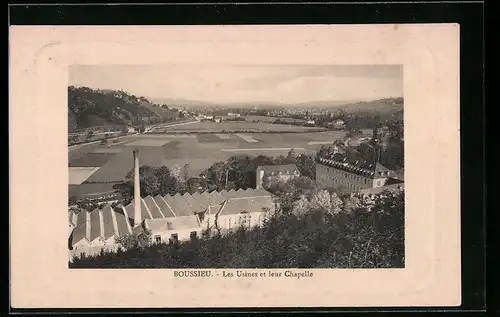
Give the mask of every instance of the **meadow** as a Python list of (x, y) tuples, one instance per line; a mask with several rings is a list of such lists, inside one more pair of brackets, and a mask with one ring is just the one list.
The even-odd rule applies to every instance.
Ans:
[(293, 133), (302, 132), (325, 131), (325, 128), (315, 127), (310, 127), (265, 123), (243, 122), (222, 122), (218, 123), (214, 122), (198, 122), (196, 123), (188, 124), (169, 127), (165, 127), (161, 129), (157, 129), (158, 133), (234, 133), (244, 132), (249, 133)]
[[(331, 143), (344, 136), (345, 132), (308, 132), (306, 133), (255, 133), (193, 134), (189, 135), (165, 134), (143, 134), (127, 136), (120, 138), (120, 143), (101, 146), (95, 144), (84, 146), (69, 153), (69, 167), (99, 167), (80, 185), (70, 185), (70, 192), (76, 195), (81, 195), (111, 190), (114, 183), (124, 180), (126, 175), (133, 167), (133, 152), (135, 148), (139, 149), (140, 165), (167, 166), (171, 169), (181, 169), (187, 164), (187, 170), (190, 177), (198, 175), (217, 161), (224, 161), (234, 155), (248, 154), (254, 156), (260, 155), (277, 156), (282, 155), (286, 156), (289, 150), (293, 148), (298, 153), (315, 153), (323, 143)], [(80, 179), (78, 175), (74, 175), (73, 179)]]

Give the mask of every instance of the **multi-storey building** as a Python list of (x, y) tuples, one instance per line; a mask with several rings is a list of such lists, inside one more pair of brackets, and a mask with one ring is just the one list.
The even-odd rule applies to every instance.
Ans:
[(379, 163), (371, 163), (355, 161), (354, 162), (338, 161), (326, 158), (318, 158), (316, 165), (316, 180), (322, 187), (337, 188), (344, 188), (351, 191), (359, 191), (359, 190), (384, 186), (389, 179), (393, 176), (393, 172)]
[(271, 165), (259, 166), (256, 171), (256, 177), (257, 175), (256, 184), (256, 188), (260, 189), (275, 185), (280, 182), (285, 182), (292, 179), (300, 176), (300, 173), (298, 169), (295, 164), (288, 164), (286, 165)]

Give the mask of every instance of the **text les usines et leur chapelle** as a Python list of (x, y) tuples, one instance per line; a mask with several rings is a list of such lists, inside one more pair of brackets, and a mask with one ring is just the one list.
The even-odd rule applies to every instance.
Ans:
[(303, 278), (313, 278), (313, 273), (308, 270), (279, 270), (281, 271), (273, 270), (264, 271), (262, 270), (257, 272), (253, 271), (237, 270), (226, 271), (224, 270), (174, 270), (172, 275), (176, 278), (210, 278), (214, 277), (225, 278), (294, 278), (298, 279)]

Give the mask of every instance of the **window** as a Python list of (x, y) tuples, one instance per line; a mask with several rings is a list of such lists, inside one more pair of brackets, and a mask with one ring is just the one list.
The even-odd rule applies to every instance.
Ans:
[(155, 243), (161, 243), (161, 235), (155, 235), (154, 238)]
[(193, 240), (197, 238), (197, 232), (196, 231), (192, 231), (190, 234), (191, 241), (192, 240)]
[(178, 241), (178, 234), (172, 234), (170, 239), (171, 243), (177, 243)]

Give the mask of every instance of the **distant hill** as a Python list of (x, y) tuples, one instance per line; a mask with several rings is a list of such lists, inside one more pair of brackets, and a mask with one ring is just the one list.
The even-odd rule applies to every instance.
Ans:
[(255, 107), (262, 108), (300, 108), (323, 109), (335, 109), (342, 108), (347, 111), (367, 110), (386, 111), (399, 110), (403, 105), (403, 99), (402, 97), (388, 98), (370, 101), (346, 100), (319, 100), (306, 102), (294, 103), (260, 102), (246, 102), (224, 103), (215, 103), (195, 100), (181, 99), (157, 98), (148, 98), (155, 102), (168, 105), (170, 107), (178, 107), (182, 110), (182, 107), (209, 108), (213, 108), (217, 107), (224, 108), (251, 108)]
[(68, 86), (68, 125), (69, 131), (74, 131), (78, 129), (99, 126), (110, 126), (132, 124), (140, 124), (172, 120), (178, 117), (178, 110), (165, 109), (156, 104), (152, 103), (144, 97), (138, 97), (127, 93), (123, 91), (107, 90), (98, 90), (85, 87), (80, 87)]
[(331, 108), (337, 108), (337, 109), (341, 108), (349, 112), (357, 111), (368, 112), (374, 112), (372, 111), (381, 112), (387, 112), (391, 113), (393, 112), (397, 112), (403, 109), (404, 105), (404, 100), (401, 96), (397, 98), (388, 98), (371, 101), (361, 101), (352, 103), (342, 104)]
[(177, 108), (182, 109), (182, 107), (213, 107), (218, 106), (218, 104), (209, 102), (194, 100), (182, 99), (166, 98), (162, 98), (148, 97), (149, 100), (154, 103), (168, 106), (170, 108)]

